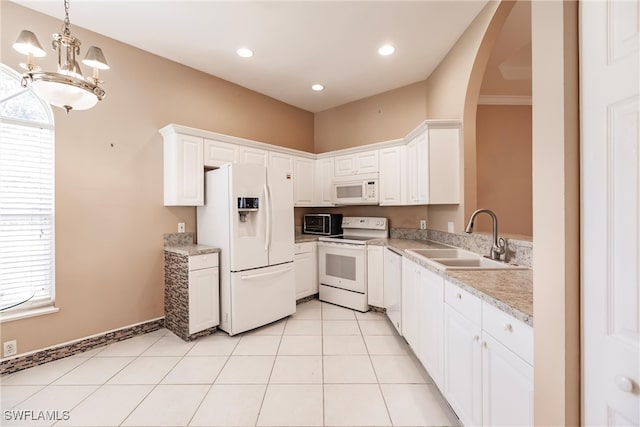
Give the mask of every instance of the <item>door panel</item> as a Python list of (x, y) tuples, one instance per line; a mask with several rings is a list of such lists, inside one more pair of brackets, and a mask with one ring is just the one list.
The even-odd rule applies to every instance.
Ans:
[[(268, 262), (268, 253), (266, 245), (266, 221), (268, 208), (265, 195), (266, 181), (265, 168), (257, 165), (231, 165), (230, 170), (230, 206), (232, 230), (230, 234), (230, 255), (231, 271), (237, 271), (266, 266)], [(247, 220), (243, 222), (238, 212), (238, 197), (259, 198), (259, 207), (257, 211), (248, 213)]]
[(580, 16), (581, 20), (581, 183), (582, 300), (583, 324), (583, 393), (584, 423), (588, 425), (640, 425), (640, 292), (639, 288), (640, 242), (639, 214), (640, 194), (640, 160), (638, 127), (640, 123), (639, 72), (640, 6), (638, 1), (581, 2)]
[(294, 246), (295, 234), (293, 200), (293, 184), (290, 172), (271, 168), (267, 170), (267, 180), (269, 188), (269, 194), (271, 213), (271, 225), (269, 249), (269, 264), (273, 265), (294, 260)]

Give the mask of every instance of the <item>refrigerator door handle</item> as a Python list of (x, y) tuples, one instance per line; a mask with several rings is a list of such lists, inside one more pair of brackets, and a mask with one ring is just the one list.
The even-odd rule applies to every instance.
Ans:
[(267, 184), (265, 184), (264, 187), (266, 215), (266, 219), (265, 242), (265, 251), (268, 251), (270, 246), (271, 240), (271, 203), (269, 191), (269, 188)]
[(247, 280), (258, 279), (271, 276), (282, 274), (291, 270), (292, 270), (292, 267), (288, 267), (280, 270), (264, 273), (260, 273), (251, 275), (247, 275), (241, 276), (242, 281), (243, 280)]

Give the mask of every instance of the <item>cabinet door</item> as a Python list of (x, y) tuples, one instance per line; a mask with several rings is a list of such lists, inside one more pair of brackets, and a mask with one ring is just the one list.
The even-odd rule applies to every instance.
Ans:
[(301, 157), (293, 157), (294, 169), (293, 177), (294, 191), (294, 206), (313, 206), (314, 202), (315, 182), (315, 160)]
[(352, 154), (348, 155), (336, 156), (334, 159), (334, 176), (338, 177), (343, 176), (348, 176), (357, 173), (356, 157)]
[(380, 192), (379, 205), (402, 205), (406, 204), (406, 179), (407, 175), (406, 164), (406, 149), (403, 145), (379, 150), (379, 178)]
[(460, 203), (460, 151), (459, 147), (460, 141), (460, 131), (458, 127), (450, 128), (430, 128), (428, 139), (429, 158), (428, 169), (429, 178), (428, 201), (429, 204), (455, 204)]
[(204, 166), (213, 167), (218, 167), (230, 163), (238, 163), (239, 159), (239, 148), (237, 145), (219, 141), (207, 139), (204, 139)]
[(310, 251), (309, 252), (299, 253), (294, 255), (294, 273), (296, 293), (296, 300), (314, 294), (314, 281), (312, 272), (315, 264), (317, 270), (317, 259), (314, 261), (314, 252)]
[(240, 147), (240, 164), (257, 164), (268, 168), (268, 151), (260, 149), (248, 147)]
[(367, 246), (367, 269), (368, 303), (369, 305), (382, 308), (384, 305), (383, 297), (384, 293), (383, 287), (384, 273), (384, 254), (383, 256), (384, 246)]
[(269, 167), (289, 172), (293, 172), (293, 157), (287, 154), (276, 152), (268, 152), (269, 160)]
[(316, 160), (315, 165), (315, 180), (314, 184), (315, 190), (314, 205), (319, 206), (333, 206), (331, 195), (331, 187), (334, 174), (334, 158), (324, 158)]
[(402, 256), (386, 248), (384, 254), (384, 283), (383, 300), (387, 316), (396, 329), (399, 334), (402, 335), (401, 314), (402, 284)]
[(360, 174), (375, 173), (379, 172), (379, 154), (378, 150), (372, 150), (370, 151), (362, 152), (355, 154), (355, 163), (356, 173)]
[(420, 268), (420, 284), (421, 294), (418, 299), (421, 304), (419, 312), (421, 316), (419, 320), (421, 327), (421, 343), (418, 356), (423, 365), (438, 386), (443, 390), (444, 362), (444, 279), (439, 275), (424, 268)]
[(219, 269), (216, 267), (190, 271), (189, 274), (189, 334), (193, 334), (200, 331), (219, 325), (219, 279), (218, 275)]
[(407, 178), (407, 203), (415, 205), (418, 204), (429, 204), (429, 150), (426, 130), (413, 137), (406, 146)]
[(445, 303), (444, 315), (444, 395), (460, 419), (463, 425), (482, 425), (482, 358), (480, 340), (481, 328), (453, 309)]
[(174, 134), (164, 139), (164, 206), (202, 206), (204, 202), (204, 174), (203, 151), (203, 138), (188, 135)]
[(490, 426), (533, 426), (533, 367), (509, 350), (488, 334), (484, 333), (483, 338), (482, 362), (483, 366), (482, 376), (483, 388), (483, 425)]
[(417, 317), (418, 312), (416, 300), (417, 278), (417, 264), (403, 257), (402, 264), (402, 309), (401, 318), (403, 335), (408, 344), (415, 350), (418, 340), (417, 326), (418, 322)]

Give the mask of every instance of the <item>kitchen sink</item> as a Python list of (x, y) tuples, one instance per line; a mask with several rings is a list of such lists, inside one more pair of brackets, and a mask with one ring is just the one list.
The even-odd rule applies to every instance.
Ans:
[(407, 250), (407, 252), (425, 260), (427, 263), (440, 270), (496, 270), (519, 269), (527, 269), (527, 267), (510, 264), (490, 259), (472, 252), (460, 249), (453, 248), (451, 249), (417, 249)]

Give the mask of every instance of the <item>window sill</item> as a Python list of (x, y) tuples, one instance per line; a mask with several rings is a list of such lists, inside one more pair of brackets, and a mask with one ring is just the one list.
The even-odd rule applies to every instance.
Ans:
[(0, 313), (0, 323), (2, 323), (34, 317), (44, 315), (55, 313), (60, 309), (52, 305), (48, 306), (20, 310), (12, 311), (8, 311)]

